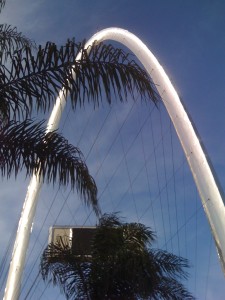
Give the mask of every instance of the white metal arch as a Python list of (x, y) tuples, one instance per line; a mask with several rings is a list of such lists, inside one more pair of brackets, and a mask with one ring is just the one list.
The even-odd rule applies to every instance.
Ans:
[[(146, 69), (154, 82), (173, 123), (189, 164), (192, 173), (207, 217), (209, 222), (216, 245), (221, 264), (225, 273), (225, 210), (223, 200), (208, 162), (192, 124), (180, 100), (178, 95), (168, 77), (156, 58), (142, 41), (133, 34), (125, 30), (118, 28), (108, 28), (97, 33), (87, 42), (85, 47), (91, 46), (95, 41), (99, 42), (105, 40), (113, 40), (121, 43), (130, 49), (137, 57)], [(20, 220), (13, 252), (5, 293), (4, 300), (17, 300), (19, 297), (21, 280), (24, 264), (26, 252), (28, 246), (30, 233), (38, 199), (38, 195), (41, 185), (39, 178), (33, 175), (27, 193)], [(62, 90), (57, 99), (47, 126), (47, 132), (54, 130), (58, 127), (62, 112), (66, 102)], [(78, 54), (77, 60), (80, 59)]]

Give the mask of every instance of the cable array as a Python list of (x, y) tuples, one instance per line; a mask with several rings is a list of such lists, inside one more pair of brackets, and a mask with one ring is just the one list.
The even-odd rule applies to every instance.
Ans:
[[(190, 259), (191, 265), (196, 263), (195, 259), (201, 249), (199, 239), (201, 234), (197, 225), (200, 221), (204, 223), (204, 216), (201, 204), (196, 204), (196, 190), (182, 151), (175, 141), (176, 138), (167, 114), (162, 107), (158, 109), (146, 104), (140, 104), (138, 98), (136, 102), (112, 105), (108, 108), (100, 108), (94, 112), (92, 109), (78, 110), (74, 116), (68, 107), (64, 114), (63, 125), (60, 131), (69, 138), (70, 142), (78, 146), (84, 154), (87, 165), (96, 182), (99, 189), (99, 201), (104, 213), (117, 212), (129, 222), (136, 221), (143, 223), (156, 231), (158, 238), (156, 247), (161, 248)], [(57, 289), (44, 284), (40, 276), (39, 267), (40, 257), (48, 242), (48, 228), (54, 225), (83, 226), (96, 224), (97, 220), (92, 210), (87, 208), (81, 203), (77, 194), (68, 189), (61, 190), (45, 186), (40, 195), (40, 201), (35, 219), (33, 231), (27, 256), (25, 269), (20, 298), (25, 299), (64, 299)], [(206, 267), (205, 289), (203, 293), (206, 300), (209, 287), (209, 276), (213, 258), (211, 249)], [(196, 293), (202, 293), (197, 290), (199, 274), (192, 266), (188, 288), (193, 291), (196, 285)], [(10, 239), (2, 261), (4, 268), (0, 278), (5, 278), (7, 271), (5, 266), (9, 259), (9, 251), (12, 243)], [(198, 260), (198, 268), (202, 267)]]

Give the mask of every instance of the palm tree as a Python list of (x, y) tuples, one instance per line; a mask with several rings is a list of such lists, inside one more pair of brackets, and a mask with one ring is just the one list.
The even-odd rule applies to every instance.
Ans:
[[(21, 170), (25, 169), (27, 177), (33, 173), (39, 174), (43, 180), (54, 183), (58, 180), (60, 185), (66, 185), (71, 184), (71, 188), (76, 188), (86, 203), (92, 205), (96, 213), (100, 212), (97, 202), (97, 188), (94, 180), (89, 173), (82, 153), (78, 148), (73, 146), (56, 131), (45, 134), (44, 121), (37, 119), (38, 114), (48, 112), (62, 87), (65, 94), (70, 100), (72, 109), (76, 109), (77, 105), (83, 106), (90, 101), (95, 109), (105, 99), (110, 104), (114, 96), (121, 101), (128, 100), (128, 95), (134, 97), (138, 94), (143, 99), (150, 99), (156, 103), (157, 97), (154, 87), (147, 73), (134, 61), (133, 57), (123, 51), (112, 46), (100, 43), (95, 45), (90, 49), (84, 49), (84, 41), (76, 44), (74, 40), (68, 40), (64, 46), (59, 47), (49, 41), (43, 46), (37, 47), (33, 41), (25, 37), (10, 25), (0, 25), (0, 150), (0, 169), (2, 176), (11, 177), (14, 173), (16, 177)], [(5, 4), (5, 0), (0, 0), (0, 13)], [(77, 53), (81, 53), (80, 59), (76, 61)], [(31, 118), (35, 114), (36, 118)]]
[(88, 299), (92, 300), (115, 299), (133, 299), (178, 299), (195, 299), (186, 289), (181, 280), (188, 278), (185, 268), (189, 267), (187, 260), (162, 250), (152, 248), (152, 244), (156, 238), (151, 229), (139, 223), (124, 223), (118, 218), (116, 214), (111, 215), (103, 215), (97, 227), (96, 232), (92, 241), (91, 259), (84, 255), (76, 255), (72, 252), (68, 243), (62, 241), (57, 244), (50, 244), (44, 251), (41, 258), (40, 268), (43, 279), (48, 282), (59, 286), (62, 292), (66, 295), (67, 299)]

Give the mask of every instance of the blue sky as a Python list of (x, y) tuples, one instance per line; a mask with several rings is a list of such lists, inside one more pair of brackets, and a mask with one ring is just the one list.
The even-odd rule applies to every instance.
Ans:
[[(61, 1), (57, 0), (39, 1), (18, 0), (8, 1), (1, 15), (1, 23), (7, 22), (18, 27), (18, 29), (41, 45), (49, 40), (63, 45), (67, 38), (74, 37), (78, 40), (87, 39), (101, 29), (114, 26), (126, 29), (137, 35), (151, 50), (165, 69), (192, 118), (213, 165), (221, 185), (225, 191), (224, 167), (225, 133), (224, 115), (225, 111), (225, 90), (224, 86), (225, 70), (225, 62), (224, 58), (225, 48), (224, 32), (225, 28), (225, 3), (221, 0), (158, 1), (110, 0), (80, 1), (72, 0)], [(92, 115), (91, 108), (64, 116), (61, 127), (67, 119), (64, 129), (60, 128), (72, 143), (76, 143), (80, 138), (85, 127), (86, 134), (79, 145), (86, 156), (89, 147), (93, 142), (105, 119), (104, 130), (100, 132), (98, 141), (87, 160), (88, 165), (95, 176), (101, 193), (106, 200), (101, 202), (104, 210), (119, 210), (129, 221), (138, 218), (149, 226), (153, 226), (153, 217), (146, 212), (148, 206), (146, 192), (146, 182), (142, 179), (145, 175), (142, 169), (143, 177), (138, 178), (129, 190), (134, 208), (127, 204), (129, 195), (122, 197), (124, 193), (122, 187), (126, 185), (123, 177), (135, 178), (139, 166), (143, 163), (143, 149), (147, 152), (153, 143), (150, 130), (146, 127), (138, 137), (132, 152), (129, 152), (111, 181), (107, 194), (103, 192), (108, 181), (121, 154), (126, 152), (128, 146), (138, 131), (138, 127), (147, 115), (148, 106), (136, 104), (133, 109), (131, 102), (126, 105), (114, 106), (110, 114), (106, 106), (98, 111), (98, 115)], [(183, 228), (176, 237), (181, 244), (185, 232), (188, 231), (186, 240), (180, 251), (183, 257), (186, 253), (193, 266), (188, 286), (199, 299), (222, 299), (225, 292), (223, 275), (218, 262), (203, 211), (197, 209), (201, 205), (189, 174), (186, 184), (185, 192), (188, 199), (186, 203), (187, 218), (193, 215), (193, 223), (185, 223), (181, 216), (178, 217), (179, 228)], [(9, 235), (3, 238), (5, 246), (16, 225), (25, 195), (27, 183), (22, 174), (15, 180), (1, 182), (1, 193), (0, 230)], [(56, 189), (44, 186), (37, 213), (31, 243), (35, 241)], [(77, 213), (71, 222), (83, 223), (88, 210), (72, 199), (77, 196), (71, 196), (64, 213), (57, 219), (57, 224), (65, 225), (68, 221), (69, 210)], [(175, 136), (171, 131), (162, 108), (164, 147), (169, 149), (171, 137), (173, 137), (175, 153), (173, 163), (176, 170), (184, 160)], [(159, 237), (159, 246), (163, 246), (170, 236), (168, 226), (170, 222), (164, 209), (162, 213), (156, 205), (155, 217), (157, 225), (155, 229)], [(66, 190), (57, 194), (57, 202), (49, 214), (49, 218), (38, 238), (38, 243), (43, 245), (46, 240), (47, 231), (60, 209), (60, 202), (70, 193)], [(124, 126), (101, 171), (97, 171), (109, 146), (125, 117), (131, 109), (130, 125)], [(33, 262), (38, 255), (39, 247), (31, 245), (26, 272), (30, 272)], [(155, 145), (161, 133), (158, 112), (151, 122), (155, 125)], [(41, 299), (55, 299), (58, 295), (58, 290), (47, 289)], [(153, 162), (149, 164), (149, 175), (157, 181), (155, 173), (156, 161), (153, 157)], [(40, 283), (31, 299), (39, 299), (43, 287)], [(30, 277), (23, 291), (25, 296), (36, 274), (34, 273)], [(157, 166), (163, 163), (162, 150), (157, 150)], [(170, 149), (164, 158), (170, 165), (172, 153)], [(184, 190), (177, 187), (176, 198), (180, 198)], [(181, 176), (179, 170), (176, 178), (178, 187)], [(161, 171), (157, 174), (162, 181), (165, 174)], [(190, 173), (185, 164), (182, 173)], [(4, 255), (6, 248), (0, 250), (0, 256)], [(165, 224), (160, 220), (163, 213), (165, 220)], [(89, 223), (96, 222), (93, 216)], [(172, 233), (176, 232), (176, 227), (172, 227)], [(153, 198), (157, 191), (152, 190)], [(177, 242), (174, 251), (178, 251)], [(173, 190), (172, 183), (168, 190)], [(145, 148), (141, 147), (143, 140)], [(165, 232), (169, 234), (164, 237)]]

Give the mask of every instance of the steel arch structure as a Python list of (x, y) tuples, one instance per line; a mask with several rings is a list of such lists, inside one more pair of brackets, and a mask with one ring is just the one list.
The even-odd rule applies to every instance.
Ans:
[[(201, 199), (215, 242), (218, 253), (223, 270), (225, 273), (225, 210), (222, 195), (219, 189), (214, 176), (193, 126), (180, 100), (178, 95), (166, 73), (153, 54), (141, 40), (133, 34), (125, 30), (118, 28), (108, 28), (98, 32), (86, 43), (85, 47), (87, 48), (97, 41), (112, 40), (121, 43), (127, 47), (133, 52), (147, 70), (154, 83), (172, 121), (185, 154)], [(20, 291), (21, 278), (24, 266), (26, 251), (28, 246), (30, 233), (38, 199), (38, 195), (41, 187), (41, 181), (33, 174), (27, 193), (22, 211), (11, 261), (8, 278), (6, 286), (4, 300), (18, 300)], [(62, 90), (58, 96), (47, 126), (47, 132), (55, 130), (58, 126), (66, 101)], [(79, 60), (79, 53), (76, 59)]]

